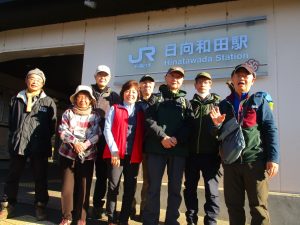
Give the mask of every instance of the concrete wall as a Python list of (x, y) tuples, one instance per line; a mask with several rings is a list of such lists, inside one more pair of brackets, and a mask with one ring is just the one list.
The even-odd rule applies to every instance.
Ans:
[[(101, 18), (87, 21), (87, 29), (84, 59), (83, 78), (83, 83), (89, 84), (93, 82), (93, 77), (89, 74), (93, 74), (95, 65), (99, 63), (103, 63), (111, 66), (113, 73), (116, 62), (116, 52), (117, 36), (179, 27), (211, 23), (214, 22), (259, 16), (267, 16), (268, 62), (268, 66), (269, 76), (259, 78), (253, 88), (254, 90), (264, 90), (269, 92), (273, 97), (275, 104), (275, 116), (278, 123), (280, 133), (281, 153), (281, 160), (280, 174), (271, 181), (271, 190), (276, 191), (298, 193), (300, 192), (300, 180), (295, 178), (297, 161), (300, 157), (298, 135), (295, 129), (297, 122), (292, 122), (291, 109), (299, 110), (299, 106), (293, 104), (289, 97), (295, 95), (296, 88), (300, 81), (300, 77), (295, 75), (293, 71), (295, 66), (299, 60), (298, 55), (300, 48), (297, 40), (300, 35), (299, 23), (300, 15), (300, 2), (296, 0), (289, 0), (285, 1), (281, 0), (274, 1), (270, 0), (263, 1), (257, 0), (244, 0), (215, 4), (143, 13), (107, 18)], [(224, 80), (215, 80), (213, 91), (220, 94), (224, 97), (229, 93), (224, 84)], [(187, 81), (184, 85), (184, 89), (188, 91), (188, 95), (190, 99), (194, 92), (193, 82)], [(287, 80), (287, 76), (292, 78)]]
[[(267, 16), (267, 32), (268, 66), (269, 76), (258, 78), (253, 90), (264, 90), (270, 92), (275, 102), (275, 115), (279, 128), (280, 134), (281, 158), (280, 175), (271, 180), (271, 190), (275, 191), (295, 193), (300, 193), (300, 179), (297, 179), (297, 166), (300, 155), (299, 133), (295, 128), (300, 126), (296, 116), (300, 108), (299, 104), (295, 104), (295, 95), (300, 86), (300, 78), (295, 72), (299, 63), (298, 55), (300, 51), (299, 39), (300, 33), (300, 0), (242, 0), (222, 3), (142, 13), (95, 19), (37, 27), (0, 32), (0, 61), (18, 58), (42, 56), (47, 55), (80, 52), (84, 48), (84, 58), (82, 83), (89, 84), (94, 82), (93, 74), (97, 64), (106, 64), (111, 67), (113, 73), (115, 72), (116, 62), (116, 52), (117, 36), (165, 29), (176, 28), (184, 26), (198, 25), (215, 22), (259, 16)], [(225, 97), (228, 91), (224, 84), (224, 80), (215, 80), (213, 91)], [(193, 82), (189, 81), (184, 84), (184, 89), (188, 91), (189, 99), (194, 94)], [(118, 90), (119, 86), (114, 88)]]

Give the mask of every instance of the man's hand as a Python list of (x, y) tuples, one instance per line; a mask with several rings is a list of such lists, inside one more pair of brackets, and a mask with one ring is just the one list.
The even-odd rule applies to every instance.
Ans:
[(177, 142), (177, 139), (175, 137), (171, 137), (167, 136), (166, 137), (162, 139), (161, 143), (163, 146), (163, 147), (168, 149), (173, 147), (176, 146)]
[(267, 162), (266, 166), (266, 170), (269, 176), (269, 178), (271, 178), (277, 175), (279, 169), (279, 165), (276, 163), (272, 162), (268, 161), (270, 162)]
[(210, 113), (210, 116), (214, 124), (214, 125), (218, 126), (224, 122), (226, 115), (227, 114), (222, 114), (222, 116), (219, 109), (220, 108), (216, 106), (216, 107), (213, 108)]

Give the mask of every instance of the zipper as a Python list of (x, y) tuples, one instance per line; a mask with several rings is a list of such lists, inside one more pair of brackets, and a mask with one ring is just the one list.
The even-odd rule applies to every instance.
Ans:
[(197, 149), (196, 153), (199, 154), (200, 150), (199, 149), (199, 142), (201, 133), (202, 123), (203, 110), (203, 106), (201, 103), (200, 108), (199, 119), (200, 117), (199, 124), (199, 130), (197, 142)]
[[(239, 109), (238, 116), (238, 118), (239, 116), (238, 121), (240, 121), (241, 114), (242, 114), (242, 118), (244, 121), (244, 115), (245, 117), (244, 112), (244, 103), (247, 102), (248, 98), (247, 98), (243, 100), (242, 100), (239, 105)], [(243, 163), (243, 159), (244, 149), (243, 149), (240, 156), (241, 160), (240, 159), (242, 165)], [(242, 125), (243, 124), (240, 124), (240, 128)]]

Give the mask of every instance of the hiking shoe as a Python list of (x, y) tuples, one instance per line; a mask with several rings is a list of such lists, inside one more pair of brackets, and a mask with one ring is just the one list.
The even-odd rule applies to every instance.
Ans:
[(3, 207), (0, 211), (0, 220), (3, 220), (8, 218), (8, 212), (7, 208), (5, 208)]
[(37, 202), (35, 209), (36, 217), (37, 220), (40, 221), (45, 220), (47, 216), (45, 210), (45, 204), (40, 202)]
[(63, 218), (59, 225), (71, 225), (72, 221), (72, 220), (67, 219)]
[(93, 210), (93, 217), (96, 219), (104, 219), (102, 218), (106, 216), (106, 212), (105, 209), (98, 207), (94, 207)]
[(81, 219), (77, 221), (77, 225), (86, 225), (86, 220)]

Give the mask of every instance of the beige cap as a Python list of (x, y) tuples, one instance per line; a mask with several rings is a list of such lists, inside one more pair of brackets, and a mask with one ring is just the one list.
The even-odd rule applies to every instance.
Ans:
[(84, 91), (84, 92), (88, 92), (89, 94), (92, 99), (93, 105), (96, 101), (96, 99), (93, 95), (91, 87), (84, 85), (79, 85), (76, 89), (75, 93), (74, 94), (70, 96), (70, 100), (73, 105), (75, 101), (75, 97), (79, 92)]
[(27, 73), (26, 78), (26, 80), (28, 76), (34, 74), (40, 76), (42, 79), (44, 84), (45, 84), (46, 78), (43, 72), (44, 71), (39, 70), (41, 69), (36, 68), (32, 70), (31, 70)]
[(167, 74), (169, 74), (173, 72), (177, 72), (181, 74), (182, 74), (183, 77), (185, 73), (183, 68), (178, 66), (173, 66), (175, 67), (171, 67), (168, 71)]

